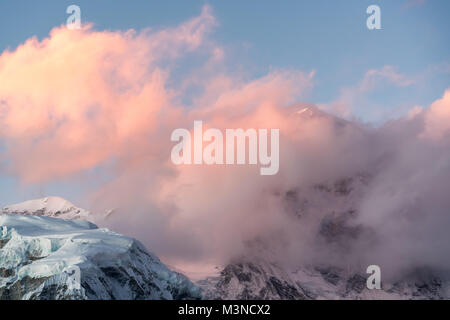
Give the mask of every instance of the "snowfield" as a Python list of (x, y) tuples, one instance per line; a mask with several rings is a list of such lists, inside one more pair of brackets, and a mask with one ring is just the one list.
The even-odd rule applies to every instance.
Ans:
[(25, 202), (13, 205), (8, 206), (2, 209), (3, 213), (20, 214), (24, 215), (39, 216), (43, 216), (67, 219), (86, 219), (90, 216), (90, 212), (83, 209), (78, 208), (68, 201), (64, 199), (57, 197), (48, 197), (40, 199), (25, 201)]
[[(184, 276), (170, 270), (154, 255), (148, 252), (141, 243), (133, 239), (96, 226), (88, 221), (60, 219), (34, 214), (29, 206), (42, 212), (39, 201), (10, 207), (0, 215), (0, 299), (196, 299), (200, 298), (199, 289)], [(72, 206), (67, 202), (67, 206), (52, 207), (51, 215), (73, 214)], [(28, 215), (11, 214), (10, 212), (27, 207)], [(51, 212), (45, 207), (44, 212)]]

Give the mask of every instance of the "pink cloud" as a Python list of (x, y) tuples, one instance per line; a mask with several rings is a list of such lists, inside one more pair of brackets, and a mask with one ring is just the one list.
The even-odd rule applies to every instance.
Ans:
[[(355, 177), (366, 170), (375, 176), (373, 184), (357, 205), (363, 225), (381, 236), (378, 248), (366, 247), (367, 243), (360, 243), (363, 250), (349, 253), (358, 261), (368, 252), (385, 261), (392, 261), (397, 252), (391, 248), (409, 248), (407, 258), (420, 260), (424, 254), (446, 260), (448, 250), (437, 250), (432, 244), (435, 239), (449, 244), (447, 230), (440, 232), (439, 226), (447, 226), (448, 206), (448, 150), (446, 146), (450, 120), (449, 91), (427, 109), (417, 109), (408, 117), (386, 124), (379, 130), (369, 129), (357, 122), (346, 121), (323, 113), (311, 106), (293, 103), (305, 97), (314, 85), (314, 72), (306, 73), (293, 70), (274, 70), (259, 78), (246, 81), (244, 76), (227, 73), (222, 66), (227, 51), (216, 45), (208, 36), (216, 23), (209, 8), (205, 7), (200, 15), (176, 27), (154, 32), (150, 30), (120, 32), (96, 31), (90, 26), (78, 31), (56, 28), (42, 42), (33, 37), (13, 51), (4, 52), (0, 57), (0, 138), (5, 144), (4, 156), (10, 172), (26, 183), (46, 182), (68, 177), (114, 160), (110, 173), (113, 178), (89, 196), (95, 213), (115, 207), (116, 211), (106, 223), (118, 231), (137, 237), (169, 262), (188, 261), (224, 260), (243, 252), (248, 241), (269, 239), (268, 244), (281, 256), (305, 261), (317, 252), (314, 246), (321, 219), (331, 210), (318, 200), (310, 215), (298, 220), (286, 207), (285, 194), (294, 191), (314, 202), (314, 197), (308, 197), (312, 186), (344, 177)], [(192, 129), (193, 120), (203, 120), (206, 126), (218, 128), (280, 128), (280, 171), (276, 176), (262, 177), (255, 166), (174, 166), (170, 161), (170, 134), (174, 128)], [(380, 69), (368, 71), (358, 85), (343, 94), (342, 102), (355, 102), (365, 93), (386, 82), (398, 87), (410, 86), (413, 81), (388, 65)], [(183, 77), (177, 86), (172, 84), (174, 73), (172, 66), (190, 54), (207, 52), (203, 65)], [(411, 195), (424, 195), (427, 212), (406, 223), (399, 212), (421, 212), (420, 204), (410, 211), (414, 199)], [(426, 247), (408, 247), (418, 233), (428, 240)], [(199, 90), (192, 100), (192, 106), (184, 106), (183, 99), (194, 85)], [(421, 221), (430, 224), (431, 231), (424, 232)]]
[(90, 25), (79, 31), (69, 30), (63, 27), (53, 29), (49, 37), (41, 41), (31, 38), (12, 52), (6, 51), (0, 57), (0, 102), (1, 125), (0, 134), (6, 143), (11, 160), (11, 170), (26, 182), (49, 180), (96, 166), (111, 157), (122, 155), (133, 144), (145, 143), (145, 136), (156, 130), (157, 120), (161, 113), (178, 112), (171, 109), (172, 92), (165, 87), (169, 71), (160, 66), (163, 59), (176, 59), (200, 47), (206, 35), (216, 23), (209, 8), (205, 5), (201, 15), (177, 27), (153, 33), (147, 29), (137, 34), (134, 30), (122, 32), (94, 31)]
[(434, 102), (425, 113), (425, 130), (422, 136), (428, 138), (435, 140), (443, 140), (447, 137), (450, 137), (450, 89), (447, 89), (442, 98)]

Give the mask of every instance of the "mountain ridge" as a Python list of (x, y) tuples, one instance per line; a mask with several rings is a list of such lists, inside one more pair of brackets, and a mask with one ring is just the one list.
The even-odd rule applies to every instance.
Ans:
[(183, 275), (169, 269), (153, 254), (147, 251), (139, 241), (97, 226), (83, 219), (64, 219), (44, 216), (42, 212), (38, 214), (15, 214), (3, 212), (0, 217), (0, 300), (21, 299), (37, 299), (41, 300), (68, 299), (82, 300), (87, 299), (101, 300), (120, 299), (201, 299), (200, 290)]

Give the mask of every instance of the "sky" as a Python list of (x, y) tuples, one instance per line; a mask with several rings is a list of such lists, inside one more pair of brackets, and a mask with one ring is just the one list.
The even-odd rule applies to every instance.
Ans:
[[(271, 68), (293, 68), (303, 70), (315, 70), (318, 85), (309, 98), (313, 103), (325, 103), (336, 99), (343, 87), (354, 87), (369, 69), (380, 69), (386, 65), (393, 66), (397, 72), (408, 77), (422, 78), (422, 82), (412, 91), (409, 87), (394, 93), (388, 89), (372, 92), (370, 97), (378, 111), (359, 110), (356, 115), (368, 120), (383, 120), (404, 111), (408, 103), (428, 104), (443, 91), (449, 81), (448, 66), (450, 51), (448, 36), (449, 25), (448, 16), (450, 5), (446, 0), (400, 0), (396, 1), (350, 0), (343, 2), (322, 0), (314, 1), (284, 1), (280, 3), (272, 1), (154, 1), (81, 1), (47, 0), (34, 3), (24, 0), (0, 2), (0, 49), (13, 48), (32, 36), (45, 37), (53, 27), (64, 24), (68, 16), (65, 11), (68, 5), (77, 4), (81, 8), (82, 20), (94, 23), (96, 29), (119, 30), (168, 27), (173, 26), (198, 14), (205, 3), (210, 4), (218, 23), (213, 35), (215, 40), (227, 48), (231, 63), (236, 70), (244, 68), (250, 77), (264, 74)], [(366, 8), (372, 4), (380, 5), (382, 17), (382, 30), (371, 31), (366, 28)], [(443, 74), (439, 74), (439, 69), (447, 69)]]
[[(166, 164), (170, 129), (178, 125), (187, 126), (197, 116), (203, 116), (216, 126), (276, 123), (287, 131), (287, 143), (294, 143), (296, 129), (284, 111), (273, 106), (286, 106), (298, 102), (316, 105), (324, 111), (369, 127), (379, 128), (392, 121), (408, 121), (399, 128), (419, 132), (418, 136), (438, 139), (447, 126), (438, 117), (447, 115), (445, 107), (449, 100), (450, 61), (449, 22), (450, 2), (445, 0), (427, 0), (269, 1), (61, 1), (0, 1), (0, 206), (47, 195), (58, 195), (89, 209), (96, 199), (107, 199), (100, 207), (111, 205), (139, 211), (138, 204), (164, 214), (152, 216), (151, 223), (177, 229), (165, 214), (177, 203), (194, 212), (209, 208), (215, 203), (190, 202), (211, 187), (205, 175), (191, 170), (178, 174), (179, 180), (171, 181), (178, 172)], [(215, 200), (240, 210), (253, 209), (248, 202), (229, 203), (236, 194), (227, 190), (240, 180), (233, 174), (228, 177), (220, 171), (219, 176), (229, 182)], [(74, 3), (81, 8), (82, 31), (72, 31), (65, 29), (66, 8)], [(198, 189), (171, 204), (168, 200), (170, 188), (181, 188), (192, 180), (200, 180)], [(381, 30), (368, 30), (366, 7), (375, 3), (381, 7)], [(302, 176), (288, 160), (287, 168), (279, 171), (286, 180), (275, 184), (288, 184), (292, 177)], [(361, 142), (353, 134), (335, 145), (351, 148)], [(122, 199), (137, 186), (153, 195), (144, 198), (135, 194)], [(421, 134), (413, 119), (417, 115), (426, 124)], [(319, 136), (313, 127), (306, 135), (316, 142)], [(340, 161), (329, 170), (348, 170)], [(395, 142), (405, 142), (397, 133), (390, 133)], [(330, 145), (330, 153), (339, 158), (341, 154)], [(131, 224), (141, 221), (138, 214)], [(326, 171), (327, 163), (318, 172)], [(328, 130), (326, 123), (321, 128)]]
[[(321, 0), (317, 1), (284, 1), (280, 3), (271, 1), (120, 1), (78, 1), (48, 0), (36, 2), (19, 0), (15, 1), (0, 1), (0, 53), (8, 48), (12, 50), (32, 36), (36, 36), (40, 39), (47, 37), (52, 28), (64, 24), (68, 16), (66, 9), (71, 3), (81, 7), (82, 23), (91, 22), (97, 30), (159, 29), (176, 25), (198, 14), (204, 4), (210, 4), (217, 21), (213, 36), (215, 41), (226, 47), (229, 67), (238, 72), (244, 71), (249, 78), (257, 77), (274, 68), (296, 69), (308, 72), (315, 70), (315, 87), (307, 98), (307, 102), (318, 104), (329, 104), (343, 96), (349, 91), (355, 91), (369, 70), (379, 70), (386, 66), (391, 66), (396, 74), (415, 79), (412, 85), (399, 86), (389, 83), (364, 93), (364, 105), (352, 111), (351, 115), (375, 123), (403, 114), (413, 105), (427, 106), (447, 88), (450, 78), (450, 45), (448, 40), (450, 3), (444, 0), (412, 1), (372, 1), (351, 0), (343, 2)], [(19, 187), (15, 178), (3, 175), (0, 184), (2, 190), (0, 204), (18, 201), (30, 196), (40, 196), (48, 190), (42, 186), (31, 190), (23, 186)], [(374, 3), (380, 6), (382, 17), (382, 30), (367, 30), (366, 25), (366, 8)], [(67, 189), (63, 184), (49, 190), (62, 190)], [(74, 189), (72, 182), (68, 189)], [(68, 190), (62, 194), (72, 193)]]

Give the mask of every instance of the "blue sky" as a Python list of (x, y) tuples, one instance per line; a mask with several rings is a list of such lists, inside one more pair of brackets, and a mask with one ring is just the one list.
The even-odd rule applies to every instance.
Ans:
[[(252, 77), (261, 76), (273, 68), (295, 69), (307, 72), (315, 70), (315, 86), (306, 102), (321, 104), (329, 104), (341, 98), (343, 90), (355, 95), (358, 105), (352, 111), (352, 115), (363, 120), (376, 123), (403, 114), (414, 105), (426, 106), (441, 96), (449, 85), (450, 75), (450, 46), (449, 42), (450, 20), (450, 0), (400, 0), (396, 1), (378, 0), (357, 0), (335, 1), (326, 0), (304, 1), (196, 1), (136, 1), (80, 0), (76, 1), (54, 0), (35, 1), (19, 0), (2, 0), (0, 4), (0, 50), (12, 49), (32, 36), (45, 37), (53, 27), (64, 24), (68, 16), (65, 11), (68, 5), (75, 4), (81, 7), (82, 22), (93, 22), (96, 29), (123, 30), (133, 28), (138, 30), (149, 27), (157, 29), (176, 25), (199, 14), (204, 4), (209, 4), (219, 24), (212, 35), (213, 40), (227, 48), (230, 69), (243, 69)], [(73, 196), (81, 192), (83, 184), (74, 185), (72, 180), (70, 186), (62, 182), (48, 186), (20, 187), (14, 177), (0, 176), (0, 205), (50, 193)], [(401, 82), (392, 82), (382, 76), (371, 90), (360, 90), (362, 81), (369, 70), (381, 70), (386, 66), (391, 66)], [(382, 30), (367, 30), (366, 25), (366, 8), (372, 4), (380, 5)], [(103, 178), (94, 174), (93, 180)]]
[[(364, 0), (332, 1), (327, 0), (305, 1), (189, 1), (107, 1), (103, 0), (79, 1), (48, 0), (32, 2), (24, 0), (0, 2), (0, 49), (13, 48), (35, 34), (42, 39), (53, 27), (65, 23), (68, 16), (64, 11), (70, 3), (80, 5), (82, 12), (82, 21), (92, 21), (97, 29), (121, 30), (151, 27), (156, 29), (175, 25), (199, 14), (204, 3), (210, 4), (219, 23), (214, 34), (214, 39), (228, 48), (235, 56), (234, 62), (246, 68), (256, 76), (266, 73), (271, 67), (300, 69), (306, 71), (316, 69), (318, 85), (311, 96), (312, 102), (324, 102), (334, 99), (342, 87), (355, 85), (368, 69), (377, 69), (387, 65), (395, 66), (398, 72), (410, 76), (415, 76), (434, 66), (437, 68), (444, 63), (449, 63), (450, 45), (448, 41), (450, 2), (445, 0), (430, 0), (408, 7), (407, 3), (421, 1), (413, 0), (384, 1)], [(371, 4), (379, 4), (382, 15), (382, 30), (367, 30), (366, 25), (366, 7)], [(440, 81), (436, 81), (430, 90), (419, 95), (416, 104), (429, 102), (442, 92), (449, 80), (448, 74)]]

